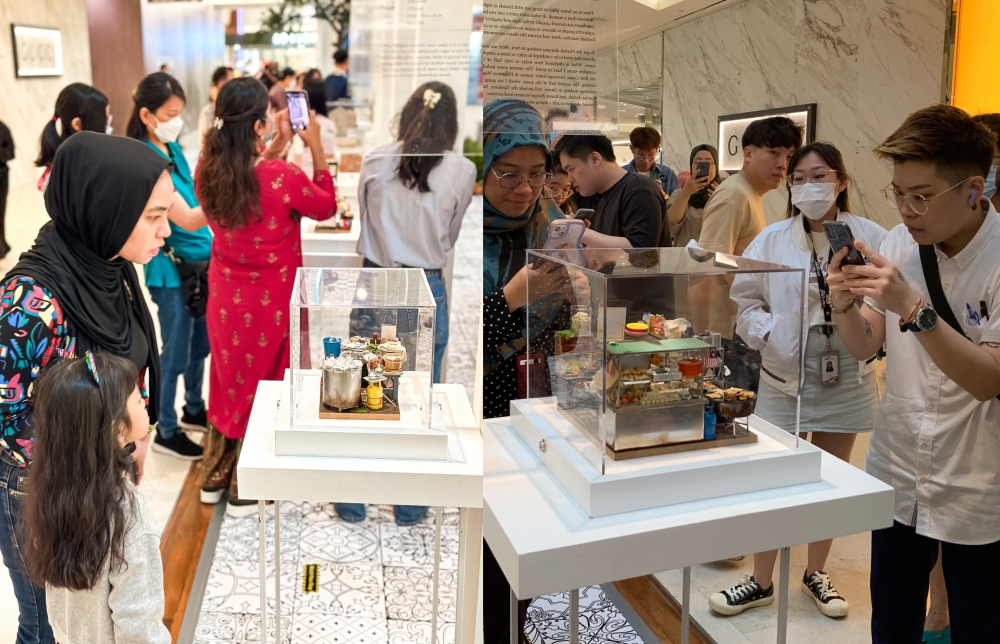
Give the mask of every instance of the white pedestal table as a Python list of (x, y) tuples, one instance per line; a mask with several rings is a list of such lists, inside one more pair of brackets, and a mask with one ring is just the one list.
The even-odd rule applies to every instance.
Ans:
[[(449, 459), (445, 461), (274, 456), (274, 435), (278, 414), (288, 412), (279, 409), (281, 381), (262, 381), (258, 388), (238, 466), (241, 497), (259, 499), (259, 532), (261, 591), (262, 643), (267, 643), (265, 544), (265, 499), (275, 500), (275, 633), (280, 642), (280, 501), (327, 502), (335, 494), (338, 502), (353, 503), (458, 507), (460, 511), (459, 562), (457, 582), (456, 644), (470, 644), (475, 641), (475, 632), (483, 520), (482, 500), (483, 452), (482, 435), (462, 385), (434, 384), (434, 399), (449, 435)], [(441, 511), (437, 511), (435, 531), (436, 550), (433, 598), (432, 644), (437, 641), (438, 567), (440, 556)]]
[(668, 570), (684, 569), (681, 644), (689, 642), (690, 566), (756, 552), (781, 549), (777, 643), (786, 642), (789, 555), (791, 546), (888, 527), (892, 525), (894, 493), (891, 487), (826, 453), (822, 453), (822, 476), (819, 482), (738, 494), (738, 481), (733, 482), (734, 495), (624, 513), (592, 519), (578, 506), (510, 427), (508, 417), (484, 422), (484, 535), (511, 587), (511, 643), (516, 644), (517, 600), (570, 589), (570, 644), (577, 644), (578, 589)]

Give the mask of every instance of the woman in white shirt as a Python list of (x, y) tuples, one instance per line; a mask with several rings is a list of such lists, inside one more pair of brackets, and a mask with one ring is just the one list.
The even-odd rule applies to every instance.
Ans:
[(465, 213), (471, 201), (476, 177), (476, 166), (461, 154), (453, 152), (458, 133), (457, 102), (452, 88), (440, 82), (429, 82), (418, 88), (408, 100), (399, 118), (398, 142), (374, 150), (367, 155), (361, 170), (359, 193), (361, 228), (357, 252), (363, 256), (367, 266), (423, 268), (437, 302), (434, 372), (434, 382), (440, 382), (441, 363), (448, 337), (447, 298), (441, 273), (447, 263), (447, 254), (457, 239)]
[[(765, 228), (745, 251), (744, 257), (807, 269), (808, 289), (805, 299), (784, 273), (737, 275), (730, 294), (739, 307), (737, 332), (751, 347), (762, 352), (760, 389), (755, 414), (777, 426), (792, 432), (796, 418), (796, 394), (801, 396), (800, 432), (811, 432), (811, 443), (848, 462), (858, 433), (871, 432), (878, 408), (878, 394), (874, 374), (874, 357), (860, 362), (847, 350), (838, 334), (825, 280), (832, 251), (822, 224), (831, 220), (848, 224), (855, 238), (878, 249), (887, 232), (877, 224), (849, 213), (848, 178), (841, 153), (830, 143), (817, 142), (801, 147), (790, 159), (788, 218)], [(738, 585), (710, 596), (710, 607), (719, 614), (735, 615), (749, 608), (771, 604), (774, 598), (772, 577), (777, 551), (755, 554), (753, 575), (746, 575)], [(808, 562), (801, 586), (825, 616), (845, 617), (849, 607), (823, 571), (833, 540), (809, 544)], [(800, 329), (798, 316), (787, 313), (802, 305), (804, 322)]]
[[(458, 238), (463, 218), (471, 202), (477, 173), (475, 165), (461, 154), (453, 152), (458, 134), (458, 105), (453, 90), (441, 82), (430, 82), (418, 87), (404, 106), (398, 120), (398, 142), (368, 152), (362, 165), (358, 190), (361, 226), (357, 252), (364, 257), (364, 267), (422, 268), (436, 303), (433, 373), (433, 382), (440, 382), (442, 362), (448, 339), (448, 312), (446, 288), (442, 272), (447, 263), (447, 254)], [(351, 334), (365, 336), (382, 328), (384, 311), (361, 309), (351, 313)], [(423, 507), (395, 506), (395, 520), (400, 525), (416, 524), (427, 510)], [(360, 521), (365, 517), (363, 505), (334, 503), (336, 512), (343, 520)], [(406, 345), (402, 333), (416, 321), (405, 322), (404, 308), (396, 314), (397, 333)]]

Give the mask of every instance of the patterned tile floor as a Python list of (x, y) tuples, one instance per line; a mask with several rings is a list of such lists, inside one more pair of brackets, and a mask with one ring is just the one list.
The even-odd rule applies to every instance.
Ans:
[[(579, 614), (579, 644), (643, 644), (643, 640), (602, 589), (598, 586), (580, 589)], [(529, 608), (525, 630), (533, 644), (555, 644), (569, 641), (569, 592), (563, 592), (534, 598)]]
[[(434, 508), (417, 526), (403, 527), (395, 525), (391, 506), (368, 506), (367, 520), (357, 523), (344, 522), (335, 515), (332, 504), (299, 504), (286, 502), (281, 505), (281, 644), (298, 644), (318, 642), (341, 644), (430, 644), (434, 550)], [(231, 644), (260, 641), (260, 602), (257, 516), (238, 519), (226, 517), (221, 528), (194, 638), (196, 644)], [(458, 509), (446, 508), (443, 513), (438, 643), (453, 644), (455, 636), (458, 540)], [(266, 529), (269, 621), (269, 641), (274, 641), (274, 567), (273, 514), (269, 513)], [(309, 564), (318, 566), (317, 584), (314, 592), (304, 592), (304, 572)]]

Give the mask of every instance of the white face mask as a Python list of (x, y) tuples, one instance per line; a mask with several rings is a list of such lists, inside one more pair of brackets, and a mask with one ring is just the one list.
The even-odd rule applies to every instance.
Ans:
[(998, 165), (992, 165), (986, 179), (984, 191), (984, 197), (987, 199), (991, 199), (997, 191), (996, 178), (998, 169)]
[(808, 218), (814, 220), (819, 220), (829, 212), (836, 200), (835, 183), (808, 183), (790, 187), (792, 205), (796, 207)]
[(157, 126), (153, 133), (161, 142), (165, 143), (176, 142), (180, 132), (184, 124), (182, 117), (179, 115), (163, 123), (157, 122)]

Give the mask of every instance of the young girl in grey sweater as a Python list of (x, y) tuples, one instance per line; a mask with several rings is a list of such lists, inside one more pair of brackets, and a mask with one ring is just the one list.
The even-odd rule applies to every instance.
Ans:
[(141, 496), (131, 478), (131, 454), (135, 441), (149, 433), (149, 420), (136, 366), (125, 358), (87, 352), (83, 358), (66, 357), (44, 371), (36, 383), (35, 398), (33, 460), (29, 473), (25, 515), (28, 548), (22, 553), (34, 583), (45, 586), (49, 620), (56, 640), (62, 644), (170, 644), (171, 636), (162, 621), (164, 610), (163, 575), (159, 549), (159, 534), (150, 503)]

